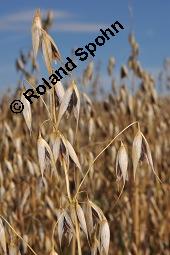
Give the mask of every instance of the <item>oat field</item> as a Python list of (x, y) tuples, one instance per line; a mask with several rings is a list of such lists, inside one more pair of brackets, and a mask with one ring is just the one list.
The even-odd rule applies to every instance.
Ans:
[[(27, 101), (23, 95), (26, 88), (35, 88), (37, 84), (36, 71), (38, 67), (37, 54), (42, 55), (49, 75), (53, 72), (54, 62), (62, 63), (62, 49), (58, 49), (55, 39), (51, 37), (49, 28), (52, 24), (50, 12), (43, 20), (38, 9), (33, 17), (32, 26), (32, 51), (28, 54), (21, 54), (16, 61), (16, 67), (22, 77), (22, 81), (15, 93), (10, 96), (6, 93), (1, 100), (0, 107), (0, 241), (0, 254), (11, 255), (109, 255), (170, 255), (170, 102), (170, 98), (157, 92), (156, 83), (148, 71), (143, 69), (142, 64), (138, 62), (139, 46), (134, 34), (129, 34), (129, 42), (131, 50), (127, 63), (122, 63), (118, 83), (114, 78), (114, 69), (116, 61), (112, 56), (108, 61), (108, 75), (112, 81), (112, 90), (103, 98), (98, 85), (98, 75), (95, 70), (95, 63), (89, 63), (80, 78), (74, 79), (70, 76), (69, 82), (60, 81), (31, 105)], [(9, 108), (10, 102), (19, 97), (25, 106), (22, 114), (13, 114)], [(29, 62), (32, 68), (28, 71), (25, 66)]]

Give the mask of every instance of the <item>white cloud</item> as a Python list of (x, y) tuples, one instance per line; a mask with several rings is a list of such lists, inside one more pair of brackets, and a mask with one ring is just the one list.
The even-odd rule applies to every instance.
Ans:
[[(34, 10), (27, 10), (29, 11), (25, 11), (13, 13), (12, 14), (1, 17), (0, 24), (0, 31), (21, 31), (25, 29), (27, 25), (32, 22), (32, 19), (34, 14)], [(67, 18), (73, 16), (69, 13), (64, 11), (54, 10), (53, 11), (54, 19), (58, 19)], [(41, 10), (42, 16), (45, 16), (48, 10)]]
[(58, 23), (58, 24), (53, 26), (52, 30), (55, 31), (72, 32), (94, 32), (99, 31), (100, 27), (101, 28), (109, 27), (105, 24), (101, 24), (89, 23), (82, 23), (77, 22), (73, 23)]
[[(62, 19), (67, 19), (74, 16), (70, 13), (65, 11), (57, 10), (53, 10), (54, 20), (57, 20), (56, 25), (54, 21), (54, 25), (52, 28), (53, 31), (72, 32), (94, 32), (99, 31), (100, 27), (104, 28), (107, 26), (103, 24), (88, 23), (72, 22), (62, 22)], [(34, 10), (29, 10), (27, 11), (18, 12), (10, 14), (9, 14), (3, 17), (1, 17), (0, 24), (0, 31), (6, 31), (6, 32), (10, 31), (19, 32), (26, 31), (30, 28), (32, 20), (34, 14)], [(45, 16), (48, 10), (41, 10), (42, 16)]]

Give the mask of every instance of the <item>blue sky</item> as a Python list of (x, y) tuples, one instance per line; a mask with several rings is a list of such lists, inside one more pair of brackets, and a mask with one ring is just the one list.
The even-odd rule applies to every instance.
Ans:
[[(113, 0), (98, 1), (100, 0), (72, 1), (64, 0), (60, 1), (52, 0), (33, 0), (25, 1), (15, 0), (13, 1), (1, 1), (0, 16), (0, 87), (1, 91), (9, 87), (16, 87), (16, 82), (19, 77), (15, 70), (15, 61), (18, 56), (20, 50), (23, 49), (26, 53), (31, 47), (31, 33), (30, 33), (32, 18), (35, 9), (40, 8), (44, 14), (46, 10), (53, 10), (55, 17), (55, 22), (53, 27), (50, 32), (57, 44), (64, 58), (70, 56), (70, 52), (72, 48), (84, 46), (95, 39), (99, 33), (99, 29), (106, 26), (110, 26), (114, 21), (118, 20), (124, 25), (125, 29), (120, 32), (117, 36), (111, 39), (102, 47), (98, 48), (94, 60), (96, 62), (101, 61), (103, 77), (105, 77), (105, 72), (109, 56), (113, 56), (116, 58), (117, 70), (122, 63), (126, 63), (130, 50), (128, 43), (128, 35), (131, 22), (128, 9), (128, 2), (132, 3), (133, 11), (133, 24), (135, 31), (137, 40), (140, 45), (140, 55), (139, 59), (143, 66), (148, 69), (154, 74), (158, 73), (162, 66), (163, 60), (170, 55), (170, 36), (169, 32), (170, 22), (170, 1), (154, 0), (121, 0), (117, 1)], [(84, 66), (81, 62), (77, 68), (77, 72), (81, 72)], [(47, 75), (42, 68), (42, 76)]]

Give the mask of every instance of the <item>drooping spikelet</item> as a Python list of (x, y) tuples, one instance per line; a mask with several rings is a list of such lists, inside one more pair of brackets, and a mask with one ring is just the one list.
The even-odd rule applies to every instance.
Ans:
[(41, 37), (42, 33), (41, 28), (41, 14), (39, 8), (37, 11), (36, 9), (34, 16), (32, 24), (32, 38), (33, 50), (34, 58), (36, 59), (38, 51), (40, 44)]

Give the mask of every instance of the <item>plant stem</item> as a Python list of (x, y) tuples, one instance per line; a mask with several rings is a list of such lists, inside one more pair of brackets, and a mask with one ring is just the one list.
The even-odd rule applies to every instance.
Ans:
[(76, 253), (76, 241), (75, 237), (73, 237), (72, 244), (72, 251), (71, 255), (75, 255)]
[(75, 220), (76, 230), (76, 234), (78, 249), (78, 255), (82, 255), (81, 245), (80, 240), (80, 231), (78, 222), (76, 213), (76, 209), (74, 206), (74, 212)]
[(139, 220), (140, 222), (139, 217), (139, 179), (137, 175), (136, 178), (136, 179), (134, 183), (133, 196), (133, 203), (134, 205), (133, 210), (133, 214), (134, 236), (135, 243), (136, 249), (136, 254), (139, 254), (140, 235), (140, 227)]
[(52, 98), (53, 104), (52, 102), (53, 110), (53, 115), (55, 126), (57, 122), (56, 115), (56, 108), (55, 95), (55, 89), (53, 86), (52, 91)]

